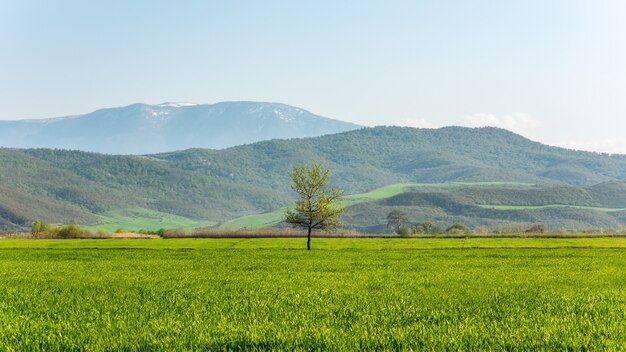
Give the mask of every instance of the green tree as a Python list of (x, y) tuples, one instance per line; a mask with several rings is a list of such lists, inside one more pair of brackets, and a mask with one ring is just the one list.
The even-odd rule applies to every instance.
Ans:
[(532, 225), (529, 229), (526, 230), (527, 233), (543, 233), (546, 231), (546, 227), (545, 224), (543, 224), (539, 223), (541, 224), (536, 224)]
[(431, 234), (433, 229), (437, 226), (432, 222), (430, 221), (426, 221), (420, 224), (416, 224), (413, 229), (415, 234), (416, 233)]
[(403, 228), (405, 227), (407, 219), (407, 214), (401, 210), (397, 209), (393, 209), (387, 216), (387, 227), (394, 229), (395, 233), (400, 234)]
[(464, 234), (469, 233), (469, 229), (468, 228), (465, 224), (461, 223), (454, 223), (453, 225), (446, 229), (446, 232), (450, 234)]
[(293, 167), (293, 171), (291, 177), (293, 183), (292, 188), (300, 197), (295, 203), (294, 209), (288, 209), (285, 213), (285, 221), (295, 227), (303, 228), (307, 230), (307, 250), (311, 250), (311, 235), (312, 231), (317, 229), (326, 230), (339, 226), (340, 222), (339, 215), (345, 210), (338, 203), (343, 194), (343, 190), (332, 188), (325, 188), (330, 173), (327, 168), (322, 168), (318, 162), (311, 165), (298, 165)]
[(36, 220), (32, 225), (31, 232), (33, 235), (37, 235), (50, 232), (51, 231), (55, 229), (47, 223), (42, 221)]
[(429, 221), (426, 221), (422, 223), (421, 226), (424, 231), (424, 233), (431, 233), (431, 230), (436, 226), (433, 222)]
[(31, 233), (34, 235), (36, 235), (42, 232), (43, 230), (43, 223), (40, 221), (36, 221), (32, 224)]

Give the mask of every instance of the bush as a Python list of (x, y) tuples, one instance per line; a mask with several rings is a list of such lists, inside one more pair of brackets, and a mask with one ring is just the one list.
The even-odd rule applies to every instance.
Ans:
[(75, 237), (83, 235), (87, 232), (83, 229), (76, 225), (71, 224), (60, 228), (58, 230), (58, 235), (61, 237)]
[(546, 227), (545, 224), (534, 224), (528, 229), (524, 232), (531, 233), (543, 233), (546, 231)]
[(434, 235), (443, 233), (445, 231), (444, 230), (433, 223), (433, 222), (429, 221), (425, 221), (425, 222), (418, 224), (416, 224), (412, 226), (412, 230), (413, 234), (434, 234)]
[(429, 234), (435, 235), (444, 233), (444, 229), (436, 225), (434, 225), (430, 230)]
[(446, 228), (446, 233), (451, 234), (464, 234), (469, 233), (469, 229), (468, 228), (465, 224), (459, 223), (455, 223), (447, 229)]
[(32, 225), (31, 230), (31, 234), (36, 235), (40, 234), (44, 232), (49, 229), (50, 225), (44, 222), (40, 221), (35, 221)]
[(404, 227), (400, 227), (398, 231), (398, 235), (403, 236), (408, 236), (410, 233), (409, 228), (402, 226)]
[(151, 235), (157, 235), (161, 237), (162, 237), (165, 235), (166, 231), (164, 228), (161, 228), (157, 230), (151, 230), (141, 229), (137, 231), (136, 232), (140, 234)]
[(31, 232), (32, 235), (57, 235), (59, 230), (58, 227), (55, 227), (45, 222), (41, 221), (37, 220), (39, 221), (35, 221), (32, 225)]

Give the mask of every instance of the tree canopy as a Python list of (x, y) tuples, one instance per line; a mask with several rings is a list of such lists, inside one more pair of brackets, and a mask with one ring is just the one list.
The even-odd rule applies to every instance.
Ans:
[(307, 230), (307, 250), (310, 250), (311, 234), (312, 230), (318, 229), (323, 230), (334, 228), (340, 225), (339, 215), (345, 210), (338, 202), (343, 194), (343, 190), (336, 188), (326, 188), (326, 184), (330, 173), (329, 169), (323, 167), (318, 163), (314, 163), (310, 165), (298, 165), (293, 167), (291, 178), (293, 183), (292, 188), (300, 197), (296, 200), (294, 209), (288, 209), (285, 213), (285, 221), (295, 227), (303, 228)]

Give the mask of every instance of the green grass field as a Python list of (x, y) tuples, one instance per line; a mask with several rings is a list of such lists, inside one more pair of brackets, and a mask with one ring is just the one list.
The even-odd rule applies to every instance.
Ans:
[(303, 238), (269, 239), (26, 240), (22, 239), (0, 240), (0, 351), (127, 350), (505, 350), (626, 350), (626, 238), (585, 238), (551, 239), (527, 238), (443, 239), (313, 239), (313, 251), (305, 252)]
[(92, 226), (85, 226), (88, 230), (111, 232), (121, 229), (129, 231), (137, 231), (141, 229), (148, 230), (157, 230), (163, 228), (167, 229), (176, 228), (182, 228), (187, 229), (211, 226), (216, 225), (216, 222), (194, 220), (187, 218), (144, 208), (132, 208), (107, 212), (99, 216), (100, 220), (100, 224)]
[(358, 202), (372, 200), (378, 200), (392, 197), (404, 192), (409, 188), (448, 188), (472, 186), (476, 187), (485, 186), (485, 187), (500, 186), (532, 187), (536, 185), (528, 183), (506, 182), (448, 182), (446, 183), (400, 183), (388, 185), (365, 193), (350, 195), (344, 197), (345, 200), (355, 202), (351, 204)]

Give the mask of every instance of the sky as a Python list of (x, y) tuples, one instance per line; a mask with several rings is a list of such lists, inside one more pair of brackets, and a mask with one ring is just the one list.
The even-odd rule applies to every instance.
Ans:
[(279, 102), (303, 108), (317, 114), (364, 125), (399, 125), (428, 128), (452, 125), (502, 127), (543, 143), (577, 149), (626, 154), (626, 0), (532, 0), (334, 1), (251, 1), (132, 1), (0, 0), (0, 119), (44, 118), (88, 113), (100, 108), (130, 105), (139, 102), (151, 104), (173, 101), (204, 103), (245, 100)]

